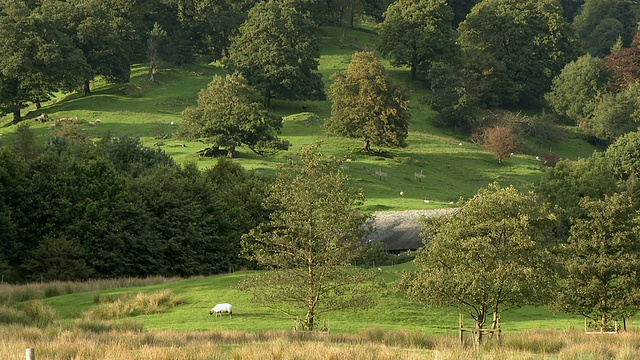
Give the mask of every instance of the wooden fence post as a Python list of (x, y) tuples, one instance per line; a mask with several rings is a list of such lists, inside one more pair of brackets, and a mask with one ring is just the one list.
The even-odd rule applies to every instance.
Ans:
[(26, 351), (26, 360), (35, 360), (35, 349), (31, 348), (27, 348)]
[(459, 336), (460, 344), (463, 345), (463, 315), (461, 312), (459, 315)]

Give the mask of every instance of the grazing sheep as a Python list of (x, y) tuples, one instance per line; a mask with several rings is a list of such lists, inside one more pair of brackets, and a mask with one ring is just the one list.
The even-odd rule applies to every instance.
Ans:
[(230, 317), (232, 317), (233, 308), (231, 304), (227, 303), (221, 303), (223, 304), (218, 304), (214, 306), (211, 310), (209, 314), (211, 316), (214, 312), (216, 315), (216, 317), (222, 317), (222, 313), (229, 313)]

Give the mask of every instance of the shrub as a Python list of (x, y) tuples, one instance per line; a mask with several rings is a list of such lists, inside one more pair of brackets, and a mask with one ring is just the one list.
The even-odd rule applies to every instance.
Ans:
[(101, 301), (102, 305), (84, 313), (84, 317), (88, 319), (115, 319), (124, 317), (159, 313), (184, 303), (184, 299), (179, 296), (175, 296), (171, 290), (165, 290), (151, 294), (139, 293), (134, 297), (127, 295), (116, 295), (112, 302), (105, 303), (113, 298), (105, 295)]
[(56, 321), (56, 315), (55, 311), (52, 307), (45, 304), (39, 300), (33, 300), (26, 303), (23, 310), (26, 315), (38, 326), (43, 327), (52, 323)]
[(4, 306), (4, 305), (0, 307), (0, 324), (14, 324), (31, 325), (33, 322), (31, 318), (24, 312), (12, 307)]
[(520, 148), (520, 141), (514, 133), (512, 126), (497, 125), (489, 128), (485, 128), (483, 132), (484, 143), (483, 145), (492, 152), (494, 153), (500, 164), (514, 152), (518, 151)]

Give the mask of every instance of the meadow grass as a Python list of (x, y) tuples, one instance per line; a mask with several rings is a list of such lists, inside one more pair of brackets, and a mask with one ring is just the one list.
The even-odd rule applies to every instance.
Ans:
[[(286, 101), (274, 99), (271, 111), (284, 119), (281, 136), (292, 143), (291, 149), (268, 158), (260, 157), (244, 147), (239, 148), (235, 160), (246, 168), (258, 172), (272, 174), (274, 169), (302, 146), (322, 141), (322, 152), (350, 159), (348, 171), (353, 187), (363, 189), (366, 199), (363, 209), (367, 211), (425, 209), (455, 206), (460, 197), (468, 198), (490, 183), (496, 181), (506, 185), (512, 184), (521, 189), (529, 189), (540, 177), (544, 166), (534, 157), (550, 152), (557, 153), (561, 158), (589, 157), (596, 148), (585, 142), (581, 137), (571, 135), (563, 142), (532, 144), (528, 153), (516, 154), (501, 165), (488, 150), (449, 130), (434, 126), (435, 112), (424, 102), (430, 92), (421, 82), (410, 82), (408, 69), (391, 67), (387, 61), (381, 60), (392, 78), (409, 86), (412, 96), (408, 147), (400, 149), (374, 148), (373, 154), (362, 151), (362, 140), (341, 138), (327, 134), (321, 125), (331, 112), (331, 101)], [(38, 143), (44, 143), (48, 135), (47, 123), (42, 124), (32, 121), (41, 112), (47, 112), (51, 118), (78, 117), (90, 122), (100, 118), (102, 124), (97, 126), (84, 125), (83, 129), (95, 141), (106, 133), (116, 136), (124, 134), (139, 137), (145, 145), (151, 147), (162, 138), (163, 148), (178, 163), (193, 162), (202, 170), (214, 166), (217, 159), (198, 157), (195, 153), (208, 145), (198, 141), (185, 141), (174, 136), (179, 127), (182, 112), (187, 106), (196, 106), (198, 92), (207, 86), (214, 75), (223, 75), (225, 71), (221, 64), (200, 59), (195, 63), (172, 69), (164, 69), (156, 76), (157, 82), (148, 82), (146, 65), (133, 66), (130, 84), (107, 84), (99, 80), (94, 81), (93, 94), (87, 97), (61, 94), (37, 111), (31, 107), (25, 121), (32, 126)], [(369, 27), (349, 30), (341, 47), (339, 41), (341, 29), (336, 27), (323, 27), (319, 39), (321, 54), (319, 70), (328, 89), (332, 73), (346, 69), (354, 52), (360, 50), (375, 50), (380, 39)], [(5, 118), (5, 126), (0, 129), (0, 144), (8, 147), (15, 139), (15, 126), (10, 124), (10, 118)], [(374, 176), (377, 170), (389, 174), (383, 179)], [(414, 173), (423, 173), (425, 179), (416, 178)]]
[(156, 277), (138, 278), (129, 278), (101, 279), (86, 281), (58, 281), (42, 283), (33, 283), (18, 285), (14, 285), (7, 283), (0, 283), (0, 304), (10, 305), (19, 302), (23, 302), (35, 299), (43, 299), (56, 296), (68, 294), (126, 287), (139, 286), (144, 286), (168, 282), (178, 280), (178, 277), (168, 278), (157, 276)]
[[(413, 267), (406, 263), (373, 269), (388, 286), (379, 296), (377, 305), (369, 309), (331, 312), (321, 315), (318, 321), (327, 321), (330, 332), (305, 333), (292, 331), (293, 322), (279, 314), (253, 303), (246, 294), (236, 290), (236, 285), (253, 271), (245, 271), (229, 274), (178, 280), (150, 285), (130, 286), (60, 295), (42, 300), (32, 300), (0, 308), (0, 359), (20, 359), (27, 347), (36, 348), (38, 359), (301, 359), (423, 359), (428, 358), (449, 359), (633, 359), (640, 356), (640, 329), (633, 324), (628, 327), (629, 331), (614, 335), (588, 335), (582, 332), (582, 317), (551, 313), (543, 307), (526, 307), (502, 312), (502, 341), (487, 339), (480, 348), (473, 347), (470, 335), (464, 334), (465, 345), (460, 345), (458, 338), (458, 308), (430, 308), (411, 301), (390, 286), (403, 272)], [(217, 318), (208, 315), (209, 309), (218, 302), (231, 302), (234, 306), (234, 316)], [(123, 309), (136, 305), (136, 311), (107, 310), (113, 303)], [(158, 311), (160, 302), (171, 304)]]
[(34, 348), (38, 359), (196, 359), (373, 359), (398, 359), (402, 360), (425, 359), (591, 359), (637, 359), (639, 355), (640, 333), (633, 331), (613, 335), (599, 336), (589, 335), (576, 331), (531, 331), (503, 336), (501, 340), (489, 339), (479, 346), (461, 345), (456, 336), (427, 334), (423, 332), (373, 329), (354, 334), (301, 334), (290, 331), (273, 331), (249, 332), (229, 330), (189, 331), (184, 332), (143, 330), (132, 325), (116, 326), (106, 323), (99, 328), (77, 322), (68, 326), (53, 325), (38, 327), (13, 324), (0, 327), (0, 355), (4, 359), (22, 359), (26, 348)]

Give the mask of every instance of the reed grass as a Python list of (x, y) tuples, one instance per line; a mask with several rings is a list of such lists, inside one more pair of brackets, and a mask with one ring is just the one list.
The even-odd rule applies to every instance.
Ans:
[(184, 303), (184, 298), (181, 296), (176, 296), (171, 289), (166, 289), (161, 291), (149, 294), (141, 292), (134, 296), (124, 296), (108, 299), (109, 301), (84, 313), (84, 318), (91, 319), (117, 319), (134, 316), (154, 314), (160, 313)]
[(485, 360), (492, 359), (549, 359), (568, 360), (633, 359), (640, 358), (640, 332), (631, 331), (614, 335), (588, 335), (576, 330), (566, 331), (529, 331), (503, 336), (502, 341), (488, 340), (479, 347), (460, 345), (455, 335), (437, 335), (393, 330), (373, 329), (354, 334), (317, 334), (301, 337), (292, 331), (274, 331), (252, 332), (218, 330), (214, 331), (144, 331), (133, 320), (118, 326), (118, 322), (98, 321), (93, 324), (105, 325), (100, 330), (88, 327), (85, 319), (66, 326), (50, 325), (43, 328), (15, 323), (0, 327), (0, 358), (5, 359), (23, 359), (25, 348), (35, 348), (38, 360), (59, 359), (80, 359), (84, 360), (103, 359), (194, 359), (306, 359), (315, 360), (344, 359), (407, 360), (436, 358), (440, 360), (453, 359)]
[(80, 282), (68, 281), (59, 281), (40, 283), (41, 282), (18, 285), (4, 283), (0, 284), (0, 304), (11, 305), (18, 302), (23, 302), (36, 299), (43, 299), (62, 295), (128, 287), (154, 285), (179, 280), (181, 279), (177, 277), (168, 278), (157, 276), (158, 277), (137, 278), (99, 279)]

